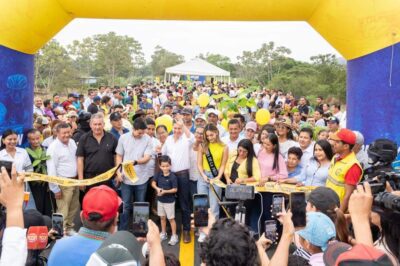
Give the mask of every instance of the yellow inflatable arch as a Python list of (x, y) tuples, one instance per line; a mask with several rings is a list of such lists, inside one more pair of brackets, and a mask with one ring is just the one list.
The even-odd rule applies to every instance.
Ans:
[[(145, 19), (178, 20), (224, 20), (247, 21), (306, 21), (348, 60), (348, 123), (352, 128), (364, 131), (367, 141), (379, 137), (390, 137), (399, 141), (400, 119), (393, 120), (388, 109), (398, 105), (395, 101), (400, 102), (398, 78), (400, 67), (398, 55), (400, 36), (400, 0), (247, 0), (206, 0), (200, 1), (186, 0), (70, 0), (0, 0), (0, 89), (8, 91), (7, 96), (0, 97), (0, 111), (5, 108), (8, 114), (3, 117), (0, 114), (0, 131), (7, 127), (15, 127), (19, 129), (32, 120), (28, 115), (24, 115), (26, 120), (13, 117), (10, 107), (21, 102), (16, 95), (24, 91), (32, 93), (33, 83), (33, 69), (29, 69), (34, 61), (28, 56), (35, 53), (61, 29), (75, 18)], [(368, 115), (368, 121), (362, 115), (370, 103), (371, 97), (378, 98), (380, 94), (393, 101), (390, 107), (378, 99), (373, 105), (375, 111)], [(32, 103), (32, 96), (28, 95), (23, 100), (27, 107)], [(366, 132), (371, 122), (379, 132)], [(387, 97), (387, 94), (397, 90), (395, 97)], [(389, 75), (392, 80), (388, 81)]]

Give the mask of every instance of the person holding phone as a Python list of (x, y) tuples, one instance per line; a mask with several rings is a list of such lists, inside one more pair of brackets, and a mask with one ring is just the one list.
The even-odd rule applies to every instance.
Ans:
[(48, 261), (48, 266), (71, 265), (86, 265), (90, 257), (100, 246), (105, 239), (116, 231), (119, 213), (118, 211), (122, 201), (114, 190), (105, 185), (102, 185), (91, 188), (85, 195), (82, 205), (82, 209), (80, 216), (83, 225), (76, 235), (58, 240), (51, 251)]
[[(210, 179), (221, 179), (224, 172), (228, 157), (228, 147), (220, 140), (219, 129), (213, 124), (211, 123), (206, 125), (204, 130), (203, 143), (198, 152), (198, 168), (202, 177), (198, 181), (198, 194), (205, 194), (209, 195), (210, 207), (214, 216), (218, 219), (219, 217), (219, 209), (218, 198), (221, 194), (221, 187), (210, 185)], [(212, 188), (214, 192), (210, 191)]]
[(162, 172), (155, 175), (151, 183), (151, 185), (155, 190), (157, 194), (157, 213), (160, 218), (161, 222), (161, 231), (160, 237), (162, 241), (168, 238), (166, 231), (166, 220), (168, 219), (170, 223), (172, 234), (170, 241), (167, 243), (170, 245), (176, 245), (179, 241), (176, 229), (175, 214), (175, 194), (178, 190), (177, 177), (170, 171), (171, 167), (171, 160), (168, 156), (164, 155), (159, 158), (159, 166)]

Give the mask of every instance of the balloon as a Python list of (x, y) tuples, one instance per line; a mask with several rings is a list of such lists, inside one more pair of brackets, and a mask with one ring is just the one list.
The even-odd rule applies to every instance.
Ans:
[(200, 107), (205, 107), (209, 104), (210, 98), (208, 94), (204, 93), (203, 93), (198, 97), (197, 101)]
[(259, 109), (256, 113), (256, 122), (260, 125), (262, 126), (266, 124), (270, 121), (270, 112), (266, 109)]
[(228, 123), (227, 119), (223, 119), (221, 122), (221, 124), (225, 130), (228, 130)]
[(173, 120), (171, 116), (167, 115), (163, 115), (159, 117), (158, 117), (155, 122), (156, 126), (156, 129), (159, 125), (163, 125), (167, 127), (167, 131), (170, 133), (173, 127)]

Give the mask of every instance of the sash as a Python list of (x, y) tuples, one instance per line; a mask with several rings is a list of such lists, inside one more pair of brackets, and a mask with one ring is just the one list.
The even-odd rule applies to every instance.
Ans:
[(214, 178), (215, 177), (218, 176), (218, 170), (215, 165), (212, 155), (209, 149), (208, 147), (205, 153), (206, 158), (212, 174)]

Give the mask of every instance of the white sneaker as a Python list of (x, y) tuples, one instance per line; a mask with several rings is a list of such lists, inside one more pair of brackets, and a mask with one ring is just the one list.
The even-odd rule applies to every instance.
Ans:
[(206, 237), (206, 234), (202, 232), (201, 231), (198, 239), (199, 244), (200, 243), (203, 243)]
[(179, 240), (178, 235), (172, 235), (170, 241), (169, 240), (168, 245), (174, 246), (175, 245), (179, 242)]
[(160, 237), (161, 241), (167, 240), (168, 238), (168, 237), (167, 233), (162, 232), (161, 234), (160, 232)]

